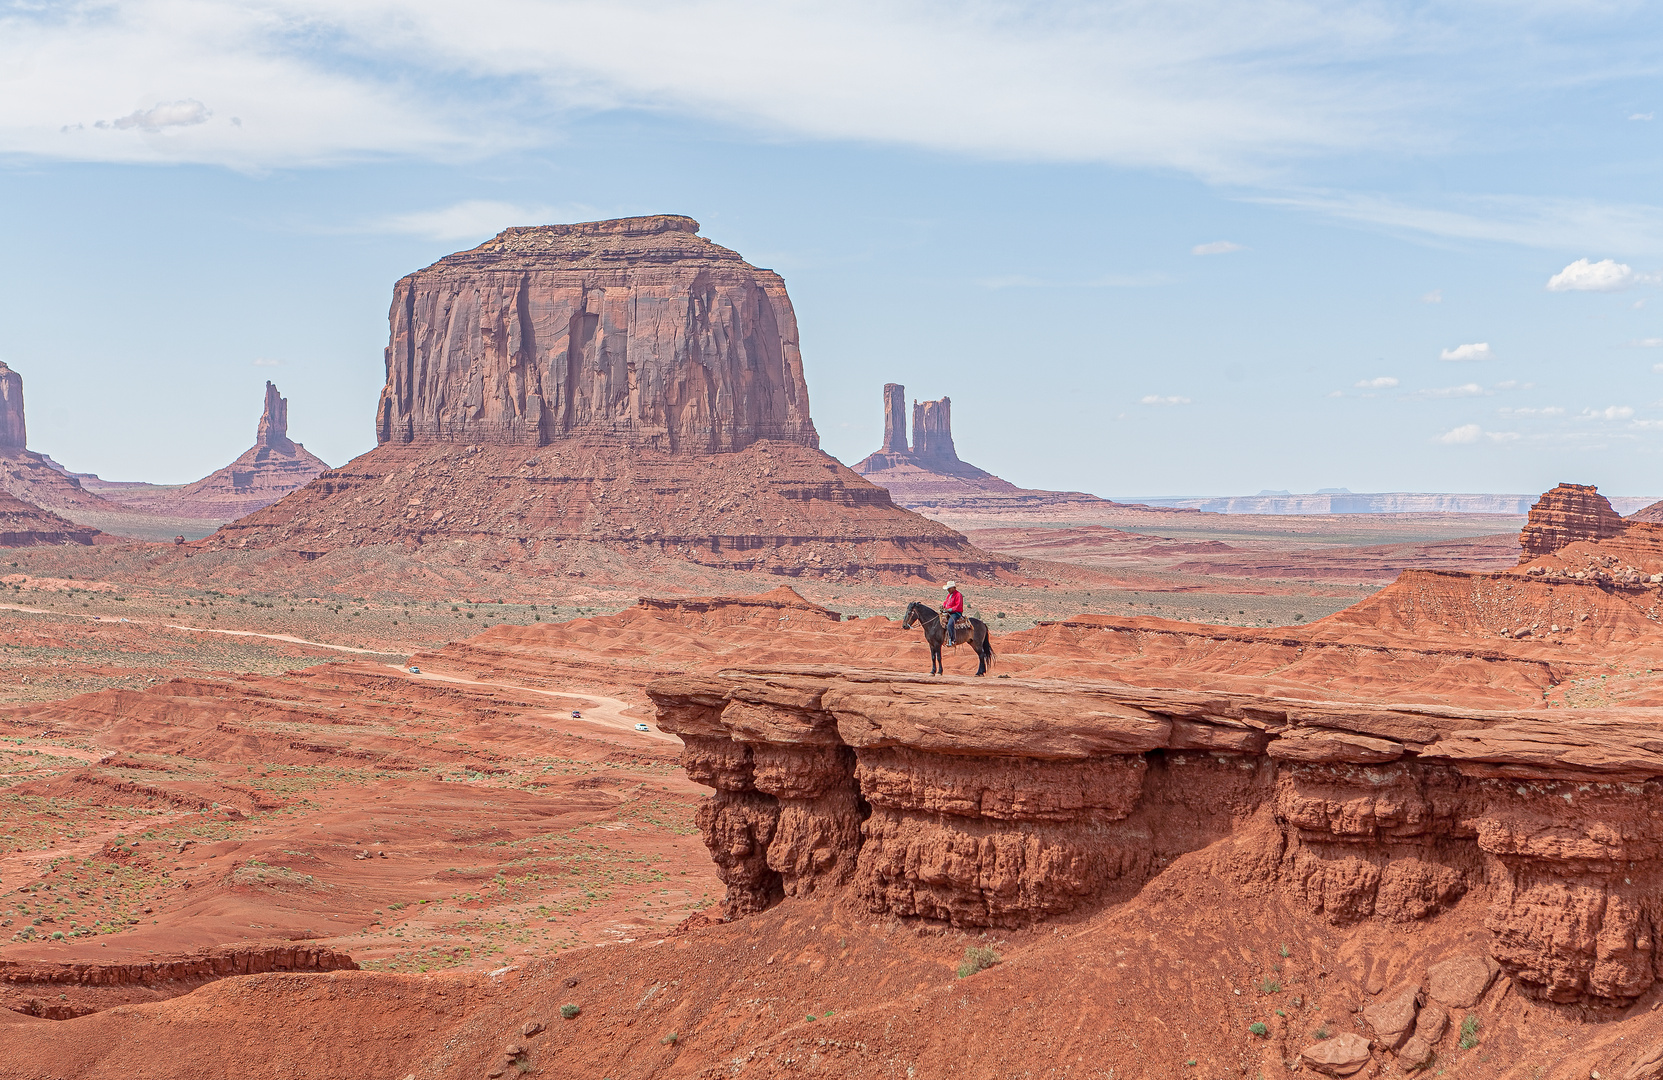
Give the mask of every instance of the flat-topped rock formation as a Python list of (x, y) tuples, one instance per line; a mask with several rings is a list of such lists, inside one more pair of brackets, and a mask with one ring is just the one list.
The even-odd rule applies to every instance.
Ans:
[(816, 447), (794, 313), (780, 275), (750, 265), (736, 253), (697, 235), (699, 224), (687, 216), (663, 215), (596, 222), (507, 229), (479, 247), (447, 257), (395, 284), (377, 433), (379, 443), (451, 442), (537, 446), (583, 433), (663, 452), (732, 452), (764, 439)]
[[(70, 474), (45, 455), (28, 450), (22, 375), (0, 362), (0, 493), (8, 494), (36, 511), (46, 510), (80, 524), (103, 525), (122, 516), (124, 508), (86, 490), (79, 478)], [(13, 508), (10, 513), (21, 514), (27, 512)]]
[(875, 916), (921, 916), (968, 928), (1021, 926), (1133, 893), (1185, 853), (1212, 846), (1216, 870), (1246, 886), (1268, 887), (1335, 924), (1429, 921), (1473, 903), (1486, 909), (1490, 956), (1525, 994), (1557, 1002), (1631, 1002), (1657, 983), (1652, 928), (1663, 918), (1663, 831), (1650, 808), (1663, 791), (1663, 711), (1646, 708), (1491, 712), (1380, 701), (1323, 701), (1074, 682), (919, 677), (826, 668), (785, 668), (670, 677), (649, 685), (661, 728), (681, 736), (688, 777), (717, 791), (697, 820), (726, 886), (729, 916), (758, 912), (785, 898), (840, 894)]
[(9, 368), (4, 362), (0, 362), (0, 452), (24, 450), (27, 444), (23, 392), (21, 375)]
[(255, 444), (229, 465), (193, 483), (174, 488), (95, 481), (102, 497), (148, 513), (221, 522), (234, 520), (273, 503), (305, 485), (329, 468), (327, 464), (288, 437), (288, 402), (268, 380)]
[(958, 458), (951, 432), (951, 398), (912, 404), (912, 445), (908, 446), (904, 385), (890, 383), (884, 386), (885, 432), (882, 448), (853, 466), (854, 471), (888, 491), (898, 504), (931, 516), (949, 518), (959, 522), (1030, 519), (1051, 521), (1084, 520), (1146, 512), (1155, 515), (1193, 514), (1193, 510), (1116, 503), (1085, 493), (1024, 489)]
[(103, 535), (98, 530), (76, 524), (60, 516), (28, 503), (4, 492), (0, 492), (0, 548), (10, 548), (66, 544), (90, 545)]
[(544, 561), (556, 572), (578, 573), (590, 556), (639, 568), (669, 559), (734, 570), (839, 578), (916, 579), (973, 578), (1013, 572), (1016, 563), (978, 550), (956, 532), (895, 506), (889, 495), (818, 450), (790, 302), (780, 277), (699, 236), (691, 218), (661, 216), (508, 230), (475, 249), (448, 257), (396, 284), (375, 450), (322, 475), (301, 491), (220, 531), (210, 547), (286, 550), (313, 560), (343, 548), (388, 544), (419, 553), (458, 543), (493, 561)]

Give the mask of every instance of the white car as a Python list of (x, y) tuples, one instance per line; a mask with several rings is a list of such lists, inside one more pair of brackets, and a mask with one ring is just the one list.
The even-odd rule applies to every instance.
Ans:
[(408, 672), (411, 674), (421, 674), (419, 667), (413, 665), (408, 668)]
[(646, 723), (638, 723), (634, 726), (636, 731), (643, 732), (649, 732), (651, 729)]

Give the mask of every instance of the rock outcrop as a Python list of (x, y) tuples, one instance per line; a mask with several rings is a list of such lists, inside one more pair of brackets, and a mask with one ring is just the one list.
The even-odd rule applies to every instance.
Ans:
[(281, 502), (226, 527), (208, 542), (215, 547), (282, 549), (313, 559), (343, 548), (392, 543), (411, 550), (457, 542), (490, 561), (544, 562), (552, 572), (575, 573), (589, 557), (662, 567), (665, 560), (794, 576), (896, 580), (986, 577), (1014, 572), (1016, 563), (979, 551), (957, 532), (895, 506), (889, 495), (817, 449), (791, 305), (780, 277), (697, 235), (692, 218), (661, 216), (508, 230), (478, 248), (451, 256), (396, 283), (376, 448)]
[(0, 548), (10, 548), (65, 544), (92, 545), (102, 535), (98, 530), (80, 525), (0, 491)]
[(1531, 507), (1526, 525), (1521, 534), (1521, 564), (1554, 552), (1578, 541), (1607, 539), (1620, 535), (1627, 525), (1594, 486), (1562, 483), (1546, 493)]
[(688, 216), (660, 215), (598, 222), (507, 229), (479, 247), (447, 257), (395, 284), (377, 433), (379, 443), (446, 442), (534, 447), (584, 433), (667, 453), (737, 451), (763, 439), (816, 447), (794, 315), (782, 278), (697, 235), (699, 224)]
[(328, 469), (328, 465), (288, 437), (288, 402), (268, 380), (255, 444), (229, 465), (200, 480), (177, 488), (122, 484), (100, 484), (102, 497), (140, 511), (155, 515), (222, 522), (235, 520), (273, 503), (305, 485)]
[(25, 449), (27, 444), (22, 380), (20, 375), (8, 367), (4, 362), (0, 362), (0, 451), (16, 451)]
[(1492, 957), (1445, 965), (1432, 974), (1433, 996), (1454, 1007), (1476, 999), (1499, 966), (1523, 993), (1555, 1001), (1632, 1001), (1658, 981), (1654, 928), (1663, 925), (1663, 827), (1650, 808), (1663, 793), (1663, 712), (1650, 708), (1490, 711), (1385, 702), (1301, 700), (1098, 684), (907, 677), (885, 673), (802, 668), (666, 678), (649, 685), (661, 728), (682, 737), (687, 775), (717, 791), (697, 818), (727, 888), (731, 916), (760, 910), (785, 897), (840, 890), (874, 914), (921, 916), (967, 927), (1018, 926), (1131, 894), (1181, 854), (1212, 846), (1214, 861), (1245, 887), (1276, 890), (1336, 924), (1428, 920), (1465, 902), (1487, 903)]
[(1192, 514), (1197, 511), (1117, 503), (1085, 493), (1024, 489), (958, 458), (952, 434), (950, 397), (912, 404), (912, 444), (908, 446), (904, 385), (891, 383), (884, 386), (885, 430), (882, 447), (852, 467), (855, 472), (888, 491), (895, 502), (929, 516), (953, 519), (961, 524), (992, 520), (1086, 520), (1104, 516)]

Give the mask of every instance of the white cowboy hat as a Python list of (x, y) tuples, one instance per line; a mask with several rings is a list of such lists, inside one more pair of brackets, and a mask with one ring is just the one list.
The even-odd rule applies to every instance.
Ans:
[(944, 591), (951, 591), (957, 588), (957, 583), (954, 581), (948, 581), (943, 587)]

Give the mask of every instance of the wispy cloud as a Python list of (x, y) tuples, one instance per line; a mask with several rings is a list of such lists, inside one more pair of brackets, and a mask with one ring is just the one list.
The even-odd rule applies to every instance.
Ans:
[(1486, 361), (1495, 359), (1495, 355), (1488, 343), (1471, 343), (1444, 349), (1440, 351), (1440, 360), (1453, 362), (1476, 361)]
[(1566, 411), (1563, 407), (1551, 406), (1547, 407), (1502, 407), (1497, 410), (1498, 414), (1505, 416), (1518, 417), (1550, 417), (1564, 415)]
[(1663, 347), (1663, 337), (1649, 337), (1630, 341), (1625, 343), (1625, 347), (1638, 348), (1658, 348)]
[(1419, 204), (1386, 194), (1321, 192), (1246, 197), (1249, 201), (1284, 206), (1426, 239), (1500, 242), (1545, 249), (1598, 249), (1634, 255), (1663, 253), (1663, 207), (1645, 204), (1617, 203), (1586, 199), (1496, 195), (1451, 196), (1439, 205)]
[(1583, 420), (1608, 421), (1618, 421), (1631, 419), (1634, 415), (1635, 411), (1632, 407), (1624, 405), (1612, 405), (1602, 410), (1600, 409), (1585, 408), (1577, 418)]
[(1021, 288), (1144, 288), (1170, 284), (1174, 278), (1163, 272), (1151, 271), (1131, 274), (1107, 274), (1082, 280), (1057, 280), (1028, 275), (1008, 275), (979, 278), (975, 282), (982, 287), (995, 290)]
[(1192, 404), (1191, 399), (1187, 397), (1174, 395), (1169, 396), (1153, 395), (1146, 395), (1140, 399), (1140, 404), (1148, 406), (1178, 406)]
[(1654, 282), (1656, 277), (1636, 273), (1631, 266), (1608, 258), (1594, 263), (1584, 257), (1571, 263), (1550, 278), (1546, 285), (1547, 291), (1588, 291), (1609, 292), (1625, 290), (1637, 284)]
[(1457, 386), (1417, 390), (1402, 396), (1407, 400), (1431, 400), (1486, 396), (1492, 393), (1476, 383), (1468, 383)]
[(202, 102), (190, 99), (166, 103), (159, 103), (148, 109), (138, 110), (111, 121), (96, 121), (94, 127), (121, 130), (136, 129), (147, 132), (158, 132), (168, 128), (185, 127), (206, 123), (212, 114)]
[(259, 367), (269, 367), (284, 366), (286, 362), (280, 359), (260, 357), (252, 361), (253, 365)]
[(1423, 303), (1434, 304), (1441, 304), (1443, 300), (1441, 289), (1433, 289), (1421, 296), (1420, 299)]
[(1400, 384), (1397, 378), (1389, 376), (1381, 376), (1375, 378), (1362, 380), (1355, 383), (1355, 387), (1361, 389), (1380, 389), (1396, 387)]
[(1225, 240), (1220, 240), (1196, 245), (1191, 249), (1192, 254), (1200, 256), (1223, 254), (1244, 250), (1244, 246)]
[(1632, 113), (1628, 118), (1631, 121), (1649, 121), (1653, 120), (1655, 114), (1651, 112), (1641, 113)]

